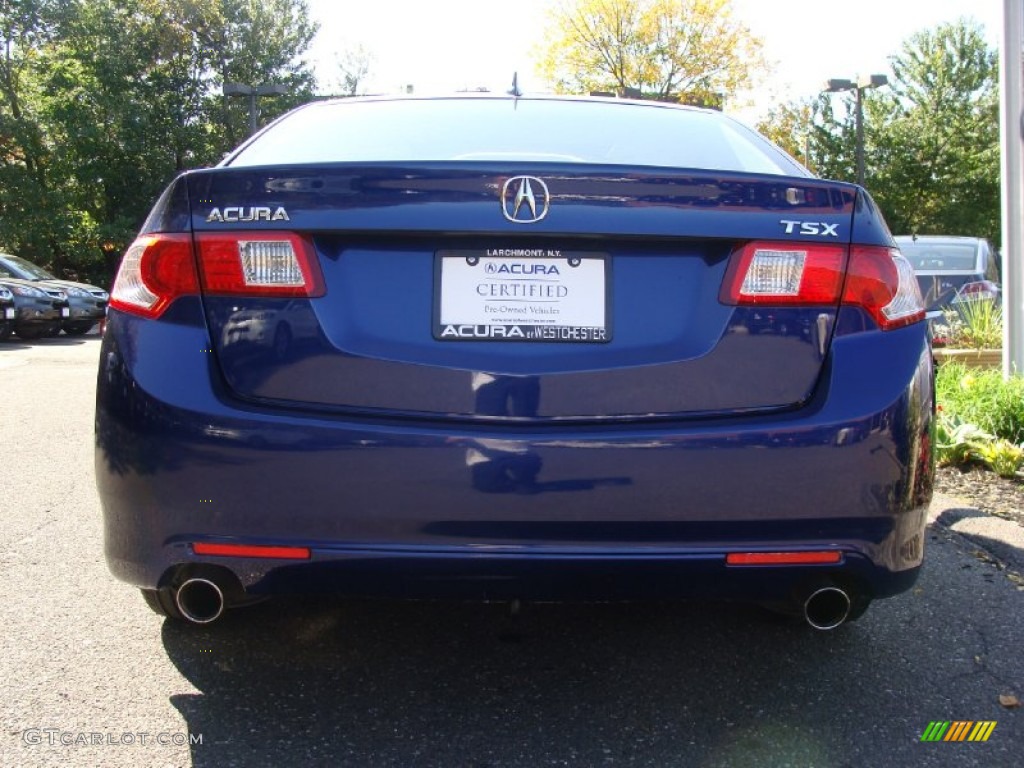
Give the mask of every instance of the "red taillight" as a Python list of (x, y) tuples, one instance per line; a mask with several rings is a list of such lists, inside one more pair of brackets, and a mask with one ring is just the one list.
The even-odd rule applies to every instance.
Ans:
[(202, 292), (207, 294), (282, 297), (315, 297), (324, 295), (324, 284), (312, 243), (298, 234), (286, 232), (230, 232), (197, 234), (195, 239), (199, 265), (197, 275), (192, 236), (185, 234), (160, 234), (140, 236), (125, 253), (111, 292), (110, 307), (155, 319), (178, 297)]
[(960, 289), (954, 301), (993, 300), (999, 297), (1000, 290), (998, 285), (988, 280), (984, 280), (965, 284)]
[(194, 263), (191, 236), (184, 234), (159, 234), (141, 236), (131, 245), (122, 260), (111, 291), (110, 306), (131, 313), (151, 318), (159, 317), (177, 297), (198, 293), (199, 289)]
[(720, 293), (720, 300), (726, 304), (740, 306), (832, 306), (840, 304), (863, 307), (883, 331), (901, 327), (923, 319), (925, 314), (924, 303), (911, 266), (897, 249), (857, 245), (850, 247), (829, 244), (753, 241), (742, 246), (731, 258)]
[(882, 330), (889, 330), (911, 324), (925, 318), (925, 309), (923, 299), (912, 267), (897, 249), (871, 246), (852, 246), (849, 268), (842, 299), (844, 305), (860, 306), (870, 314)]
[(311, 553), (309, 547), (228, 544), (224, 543), (196, 542), (192, 545), (194, 553), (200, 555), (281, 559), (310, 559)]
[(727, 554), (726, 561), (728, 565), (784, 565), (807, 564), (828, 564), (841, 562), (843, 554), (839, 551), (791, 551), (789, 552), (733, 552)]
[(733, 254), (723, 284), (720, 296), (722, 303), (741, 306), (760, 305), (836, 305), (839, 300), (846, 257), (846, 247), (828, 244), (754, 241), (746, 244)]
[(201, 233), (196, 236), (203, 292), (208, 294), (286, 297), (321, 297), (324, 292), (323, 280), (312, 244), (309, 240), (293, 232), (261, 232)]

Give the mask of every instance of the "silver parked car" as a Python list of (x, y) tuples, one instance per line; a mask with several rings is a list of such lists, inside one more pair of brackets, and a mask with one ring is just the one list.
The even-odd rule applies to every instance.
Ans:
[(976, 237), (917, 235), (895, 237), (902, 253), (913, 266), (928, 311), (956, 309), (957, 304), (972, 300), (999, 300), (1001, 293), (998, 255), (985, 239)]
[(70, 336), (84, 335), (98, 322), (104, 319), (109, 295), (104, 289), (93, 285), (61, 279), (30, 261), (10, 254), (0, 253), (0, 278), (10, 278), (33, 283), (42, 291), (55, 298), (60, 294), (60, 298), (68, 302), (68, 313), (64, 315), (64, 319), (50, 331), (48, 335), (58, 335), (61, 329)]

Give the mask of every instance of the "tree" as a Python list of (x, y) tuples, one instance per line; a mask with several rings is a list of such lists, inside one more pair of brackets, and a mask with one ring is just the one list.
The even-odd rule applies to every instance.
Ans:
[(645, 98), (703, 104), (720, 104), (722, 99), (751, 86), (756, 72), (765, 69), (761, 41), (733, 17), (730, 0), (565, 0), (551, 12), (538, 68), (558, 92), (613, 91), (623, 95), (636, 93)]
[(759, 121), (756, 127), (759, 132), (813, 171), (813, 164), (809, 156), (816, 106), (814, 102), (807, 100), (801, 100), (779, 105), (772, 108), (766, 116)]
[(301, 57), (315, 33), (304, 0), (24, 0), (0, 7), (0, 30), (5, 35), (7, 56), (0, 65), (0, 245), (50, 267), (59, 274), (72, 271), (101, 283), (108, 281), (117, 259), (140, 225), (156, 196), (175, 174), (187, 168), (211, 164), (247, 134), (247, 105), (227, 104), (220, 90), (224, 80), (285, 83), (290, 95), (268, 103), (270, 116), (311, 97), (314, 75)]
[(373, 54), (360, 43), (346, 49), (335, 57), (340, 77), (341, 93), (347, 96), (355, 96), (365, 93), (365, 84), (374, 60)]
[(52, 171), (50, 149), (37, 104), (40, 89), (36, 76), (39, 68), (38, 53), (54, 36), (59, 18), (59, 3), (46, 0), (11, 0), (0, 6), (0, 29), (2, 52), (0, 60), (0, 248), (11, 250), (21, 249), (26, 255), (38, 257), (60, 249), (60, 239), (52, 232), (69, 226), (62, 180)]
[(843, 117), (837, 117), (833, 111), (831, 99), (825, 94), (819, 94), (816, 98), (799, 100), (773, 107), (757, 124), (757, 130), (806, 166), (809, 170), (825, 178), (852, 180), (855, 176), (855, 130), (852, 106)]
[[(209, 43), (214, 59), (210, 75), (212, 84), (218, 93), (224, 82), (238, 82), (250, 85), (276, 83), (286, 86), (288, 95), (260, 100), (260, 112), (264, 122), (268, 122), (292, 108), (313, 98), (316, 82), (313, 72), (302, 56), (308, 49), (317, 31), (317, 24), (310, 20), (306, 0), (217, 0), (221, 7), (221, 22), (213, 31)], [(248, 108), (243, 99), (222, 99), (218, 95), (211, 107), (211, 126), (226, 128), (222, 140), (222, 152), (240, 143), (248, 134)]]
[(922, 234), (957, 234), (988, 237), (993, 242), (1000, 241), (1000, 193), (998, 64), (996, 52), (988, 47), (979, 26), (963, 20), (912, 35), (892, 61), (893, 76), (891, 89), (872, 98), (865, 106), (870, 126), (869, 139), (873, 160), (869, 186), (895, 231)]

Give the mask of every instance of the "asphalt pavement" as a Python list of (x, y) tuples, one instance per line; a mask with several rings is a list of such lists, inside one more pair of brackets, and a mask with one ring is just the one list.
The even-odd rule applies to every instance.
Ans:
[[(874, 603), (862, 620), (827, 634), (768, 618), (756, 608), (730, 604), (527, 605), (514, 617), (503, 605), (290, 599), (238, 610), (207, 629), (182, 626), (149, 613), (137, 591), (110, 578), (102, 556), (100, 511), (92, 476), (93, 397), (99, 338), (0, 342), (0, 705), (4, 721), (0, 763), (5, 766), (321, 766), (766, 766), (1020, 766), (1024, 752), (1024, 710), (1002, 707), (999, 695), (1024, 697), (1024, 592), (1003, 562), (1024, 562), (1022, 543), (954, 499), (937, 499), (927, 540), (926, 565), (917, 587), (902, 596)], [(987, 742), (922, 742), (921, 736), (932, 721), (996, 721)]]

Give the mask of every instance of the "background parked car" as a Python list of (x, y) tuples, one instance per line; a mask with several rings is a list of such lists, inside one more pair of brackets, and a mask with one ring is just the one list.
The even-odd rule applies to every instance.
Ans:
[(952, 236), (897, 236), (896, 240), (903, 254), (913, 266), (928, 311), (954, 309), (956, 304), (965, 300), (984, 299), (999, 300), (1001, 293), (998, 259), (987, 240), (981, 238)]
[(0, 285), (0, 341), (9, 337), (13, 331), (15, 318), (17, 313), (13, 292), (7, 287)]
[(109, 294), (100, 287), (78, 282), (60, 279), (41, 267), (25, 259), (8, 254), (0, 253), (0, 278), (9, 277), (39, 283), (44, 290), (56, 289), (65, 292), (69, 305), (69, 313), (55, 331), (59, 333), (61, 328), (69, 335), (82, 335), (88, 332), (92, 326), (104, 318)]
[(28, 281), (0, 277), (0, 285), (11, 292), (16, 306), (16, 314), (13, 324), (13, 330), (20, 338), (28, 340), (39, 338), (59, 332), (63, 321), (69, 317), (70, 310), (66, 294), (62, 290), (49, 286), (34, 284)]

